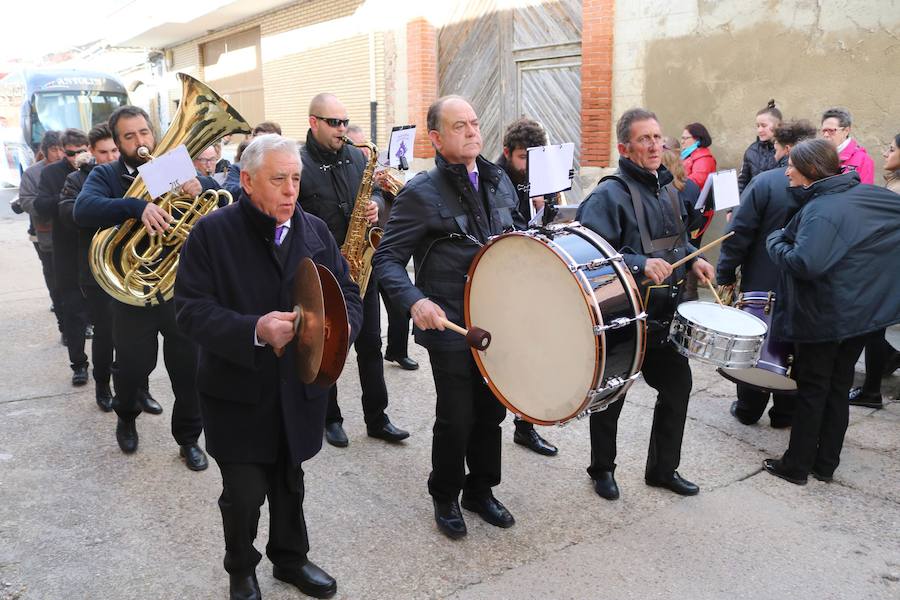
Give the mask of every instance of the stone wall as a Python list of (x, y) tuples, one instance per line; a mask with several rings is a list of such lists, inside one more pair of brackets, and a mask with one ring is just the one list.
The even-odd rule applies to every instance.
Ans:
[(755, 113), (774, 97), (786, 118), (808, 118), (818, 127), (822, 110), (837, 105), (849, 108), (854, 117), (853, 134), (876, 162), (876, 182), (880, 182), (883, 150), (900, 128), (900, 118), (893, 97), (900, 88), (900, 35), (900, 3), (895, 0), (791, 0), (748, 2), (741, 0), (631, 0), (616, 3), (613, 86), (613, 119), (634, 105), (645, 105), (658, 114), (667, 135), (679, 136), (685, 124), (696, 121), (706, 124), (714, 140), (712, 149), (722, 167), (738, 167), (745, 147), (755, 139)]

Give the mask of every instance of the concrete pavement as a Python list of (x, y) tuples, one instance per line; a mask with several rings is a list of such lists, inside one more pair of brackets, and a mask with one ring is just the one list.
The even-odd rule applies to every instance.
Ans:
[[(623, 498), (611, 503), (596, 497), (584, 470), (590, 460), (586, 420), (541, 432), (561, 449), (558, 457), (543, 458), (512, 444), (512, 420), (504, 422), (503, 482), (495, 492), (518, 519), (512, 530), (498, 530), (466, 512), (469, 536), (455, 543), (437, 533), (425, 484), (429, 469), (434, 390), (425, 353), (412, 343), (411, 354), (423, 367), (414, 373), (386, 364), (391, 420), (412, 432), (408, 442), (394, 446), (366, 437), (359, 402), (359, 384), (352, 355), (339, 386), (350, 447), (327, 447), (306, 466), (306, 516), (310, 532), (311, 558), (338, 578), (339, 598), (368, 599), (445, 598), (755, 598), (900, 598), (900, 408), (896, 401), (879, 411), (853, 407), (841, 466), (832, 485), (813, 480), (802, 488), (761, 473), (761, 460), (782, 453), (790, 433), (768, 427), (766, 416), (757, 426), (743, 427), (727, 413), (735, 388), (707, 366), (694, 364), (695, 381), (680, 472), (702, 487), (699, 497), (685, 498), (644, 485), (642, 477), (654, 397), (641, 381), (629, 396), (620, 422), (618, 478)], [(0, 214), (0, 294), (3, 310), (0, 326), (0, 500), (0, 599), (199, 599), (227, 597), (227, 577), (222, 568), (223, 543), (217, 501), (221, 483), (216, 466), (197, 474), (184, 468), (168, 429), (173, 396), (160, 360), (150, 385), (165, 414), (139, 417), (140, 448), (134, 456), (123, 456), (115, 443), (115, 415), (100, 413), (93, 401), (93, 385), (73, 389), (65, 351), (59, 341), (37, 259), (24, 234), (24, 219)], [(303, 598), (297, 590), (272, 578), (271, 564), (264, 558), (257, 571), (265, 599)], [(269, 533), (264, 505), (256, 547), (262, 552)], [(896, 399), (899, 376), (885, 381), (885, 391)]]

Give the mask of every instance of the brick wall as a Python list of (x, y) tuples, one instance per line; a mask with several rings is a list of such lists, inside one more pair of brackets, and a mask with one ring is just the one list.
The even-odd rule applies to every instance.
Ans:
[(582, 102), (581, 107), (582, 129), (581, 166), (598, 167), (609, 167), (611, 146), (614, 138), (611, 132), (612, 128), (612, 100), (614, 0), (583, 0), (582, 65)]
[(410, 121), (418, 126), (414, 154), (416, 158), (431, 158), (435, 155), (427, 134), (426, 119), (428, 107), (437, 98), (437, 46), (436, 29), (423, 19), (419, 18), (407, 24), (408, 113)]

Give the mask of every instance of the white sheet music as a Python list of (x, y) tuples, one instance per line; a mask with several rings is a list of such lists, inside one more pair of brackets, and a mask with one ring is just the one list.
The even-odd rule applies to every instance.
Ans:
[(197, 173), (186, 148), (183, 144), (137, 168), (151, 197), (155, 199), (180, 186), (187, 181), (197, 177)]
[(703, 209), (708, 195), (712, 190), (714, 203), (714, 207), (716, 211), (733, 207), (739, 205), (740, 201), (740, 196), (738, 191), (737, 176), (735, 169), (729, 169), (712, 173), (708, 176), (695, 205), (695, 209)]
[(400, 156), (405, 157), (407, 165), (411, 165), (414, 157), (413, 154), (415, 140), (416, 126), (402, 129), (394, 129), (391, 133), (389, 145), (388, 160), (384, 165), (396, 168), (400, 168)]
[(528, 148), (528, 163), (529, 197), (537, 197), (570, 189), (572, 180), (570, 176), (574, 163), (574, 143), (566, 143), (548, 146)]

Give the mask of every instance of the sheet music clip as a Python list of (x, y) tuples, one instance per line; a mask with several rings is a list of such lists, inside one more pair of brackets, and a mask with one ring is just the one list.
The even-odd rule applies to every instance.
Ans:
[(546, 199), (542, 213), (542, 226), (545, 230), (555, 220), (559, 211), (555, 199)]
[(399, 155), (399, 164), (398, 169), (402, 171), (409, 170), (409, 166), (407, 161), (405, 155), (401, 155), (400, 157)]

